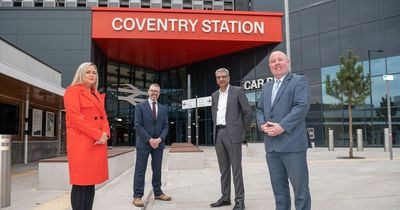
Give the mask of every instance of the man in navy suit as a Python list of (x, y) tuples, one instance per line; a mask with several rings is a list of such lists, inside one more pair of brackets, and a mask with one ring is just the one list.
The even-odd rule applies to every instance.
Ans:
[(264, 85), (261, 92), (261, 97), (257, 109), (257, 121), (259, 129), (264, 135), (267, 162), (276, 205), (276, 210), (291, 210), (291, 204), (289, 186), (289, 179), (293, 188), (295, 199), (296, 210), (311, 210), (311, 198), (309, 190), (309, 179), (306, 152), (309, 144), (309, 140), (306, 128), (305, 117), (309, 109), (310, 94), (310, 90), (308, 82), (305, 77), (289, 72), (289, 60), (286, 54), (279, 51), (271, 52), (269, 59), (269, 66), (274, 79)]
[(165, 195), (161, 189), (161, 171), (163, 151), (165, 144), (164, 142), (168, 132), (168, 118), (166, 106), (156, 103), (160, 95), (160, 86), (157, 84), (152, 84), (148, 90), (149, 99), (136, 106), (134, 124), (136, 132), (136, 162), (134, 178), (134, 195), (133, 204), (138, 207), (143, 207), (144, 204), (141, 198), (144, 192), (144, 186), (146, 169), (149, 155), (152, 155), (151, 165), (153, 173), (152, 180), (153, 191), (156, 199), (164, 201), (172, 200), (170, 196)]

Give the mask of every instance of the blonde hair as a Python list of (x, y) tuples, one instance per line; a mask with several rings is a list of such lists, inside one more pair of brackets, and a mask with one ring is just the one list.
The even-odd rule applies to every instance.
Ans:
[(97, 74), (96, 77), (96, 81), (92, 86), (93, 89), (97, 90), (98, 86), (98, 80), (99, 82), (98, 75), (98, 71), (96, 65), (90, 62), (85, 62), (81, 64), (76, 71), (75, 75), (71, 84), (71, 86), (81, 84), (85, 83), (84, 82), (85, 74), (87, 69), (89, 66), (93, 66), (95, 69)]

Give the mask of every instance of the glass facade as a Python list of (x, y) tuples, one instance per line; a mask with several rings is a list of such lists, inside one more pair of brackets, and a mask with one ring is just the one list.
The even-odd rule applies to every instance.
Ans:
[[(399, 56), (394, 56), (394, 57), (375, 59), (368, 61), (362, 61), (365, 74), (368, 74), (370, 66), (371, 74), (371, 79), (372, 83), (371, 88), (372, 91), (370, 96), (365, 99), (365, 104), (353, 107), (353, 129), (362, 129), (364, 134), (363, 138), (366, 140), (368, 146), (374, 146), (383, 145), (384, 134), (384, 130), (388, 125), (386, 95), (386, 81), (383, 80), (383, 75), (388, 74), (393, 74), (395, 79), (400, 77), (399, 72), (390, 72), (387, 67), (388, 59), (395, 63), (395, 62), (399, 62)], [(344, 106), (340, 106), (338, 100), (326, 94), (324, 82), (327, 74), (334, 78), (339, 70), (339, 65), (327, 67), (321, 68), (322, 94), (322, 100), (324, 115), (324, 126), (325, 126), (334, 130), (344, 131), (343, 136), (337, 136), (340, 140), (337, 145), (348, 146), (347, 125), (348, 127), (348, 109)], [(400, 138), (399, 115), (397, 111), (400, 107), (400, 83), (394, 79), (395, 80), (390, 82), (392, 129), (393, 129), (393, 143), (398, 146), (400, 143)]]
[[(306, 119), (308, 127), (314, 129), (314, 140), (317, 146), (328, 146), (328, 129), (334, 130), (335, 146), (348, 146), (348, 107), (325, 93), (325, 79), (328, 74), (334, 79), (340, 68), (339, 56), (347, 54), (350, 49), (359, 57), (359, 62), (364, 68), (365, 75), (371, 71), (372, 87), (372, 94), (366, 98), (364, 105), (353, 106), (353, 129), (362, 129), (365, 146), (383, 146), (384, 129), (387, 125), (386, 84), (381, 75), (390, 74), (394, 75), (394, 81), (390, 82), (393, 131), (393, 146), (400, 146), (400, 41), (400, 1), (394, 0), (311, 0), (303, 1), (289, 0), (291, 63), (292, 71), (306, 76), (310, 82), (311, 94), (311, 107)], [(169, 107), (170, 130), (167, 143), (187, 141), (188, 111), (181, 108), (181, 101), (187, 99), (187, 75), (191, 74), (191, 98), (209, 96), (218, 89), (214, 77), (215, 70), (224, 67), (230, 70), (232, 85), (242, 86), (247, 81), (271, 78), (268, 65), (268, 54), (273, 50), (286, 50), (286, 42), (276, 45), (268, 45), (214, 58), (161, 72), (109, 61), (105, 63), (104, 88), (108, 94), (107, 107), (111, 121), (123, 120), (119, 124), (125, 123), (125, 128), (128, 134), (123, 142), (130, 145), (134, 144), (132, 124), (134, 107), (126, 102), (116, 100), (118, 87), (128, 82), (145, 91), (151, 83), (156, 82), (162, 86), (161, 102)], [(210, 107), (198, 108), (199, 138), (201, 145), (212, 145), (212, 124)], [(248, 4), (236, 4), (238, 10), (246, 10), (276, 12), (284, 12), (283, 1), (250, 0)], [(254, 112), (259, 100), (259, 87), (245, 91)], [(262, 142), (262, 137), (257, 130), (254, 116), (248, 142)], [(191, 136), (195, 137), (195, 118), (194, 110), (190, 110)], [(192, 144), (196, 139), (192, 138)]]
[[(127, 88), (127, 84), (131, 84), (140, 89), (146, 91), (149, 85), (158, 81), (158, 74), (152, 70), (116, 62), (114, 61), (106, 61), (106, 65), (98, 65), (100, 66), (104, 66), (104, 68), (99, 67), (99, 71), (103, 72), (100, 76), (100, 89), (106, 93), (106, 102), (107, 112), (113, 138), (109, 145), (135, 145), (134, 130), (133, 128), (134, 108), (136, 108), (127, 101), (118, 99), (118, 96), (125, 96), (128, 94), (120, 91), (118, 88)], [(144, 95), (143, 98), (147, 98)]]

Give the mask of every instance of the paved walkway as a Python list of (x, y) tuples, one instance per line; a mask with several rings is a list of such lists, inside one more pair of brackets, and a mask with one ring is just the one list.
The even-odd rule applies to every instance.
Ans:
[[(337, 157), (348, 155), (348, 148), (338, 148), (329, 153), (326, 148), (310, 149), (308, 154), (310, 177), (310, 186), (313, 210), (400, 210), (400, 148), (394, 149), (394, 160), (389, 160), (389, 153), (383, 152), (383, 148), (366, 148), (364, 152), (355, 152), (355, 156), (365, 157), (365, 159), (337, 159)], [(168, 148), (164, 154), (163, 171), (163, 191), (174, 198), (171, 202), (155, 201), (151, 192), (150, 179), (151, 173), (147, 173), (145, 194), (146, 206), (142, 209), (153, 210), (195, 210), (210, 209), (209, 204), (217, 200), (220, 196), (219, 174), (215, 151), (213, 147), (201, 147), (205, 153), (205, 168), (192, 170), (168, 170)], [(70, 210), (68, 191), (45, 190), (38, 190), (37, 163), (32, 163), (27, 165), (19, 165), (13, 166), (12, 183), (12, 206), (1, 210)], [(247, 155), (244, 149), (243, 166), (246, 196), (245, 201), (246, 209), (253, 210), (275, 210), (274, 201), (264, 154)], [(117, 210), (138, 209), (131, 204), (132, 199), (133, 167), (117, 178), (96, 191), (94, 210)], [(218, 210), (232, 209), (232, 206), (218, 208)]]

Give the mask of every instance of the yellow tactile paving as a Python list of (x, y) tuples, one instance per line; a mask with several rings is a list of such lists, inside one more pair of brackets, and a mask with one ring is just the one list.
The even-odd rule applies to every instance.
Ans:
[[(312, 160), (307, 162), (310, 163), (330, 163), (337, 162), (350, 163), (354, 162), (369, 161), (380, 161), (389, 160), (389, 158), (387, 157), (375, 157), (371, 158), (367, 157), (363, 159), (339, 159), (339, 158), (331, 160)], [(396, 157), (392, 159), (395, 160), (400, 160), (400, 157)], [(343, 157), (345, 157), (344, 155)]]
[(25, 170), (21, 172), (12, 172), (11, 177), (12, 178), (14, 178), (22, 176), (30, 175), (34, 173), (37, 173), (38, 171), (38, 169), (31, 169), (29, 170)]
[(65, 210), (70, 208), (70, 193), (66, 193), (56, 198), (45, 203), (41, 204), (37, 207), (32, 210)]

